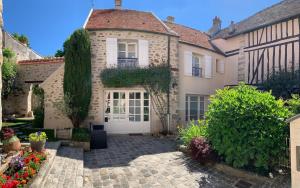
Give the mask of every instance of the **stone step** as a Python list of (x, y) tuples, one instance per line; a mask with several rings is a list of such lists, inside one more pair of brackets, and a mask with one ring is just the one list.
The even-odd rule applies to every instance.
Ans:
[(79, 188), (83, 187), (83, 176), (84, 166), (83, 157), (84, 153), (82, 148), (78, 148), (62, 146), (63, 147), (60, 147), (55, 158), (52, 166), (49, 173), (41, 185), (41, 187), (47, 188), (66, 187), (75, 188)]

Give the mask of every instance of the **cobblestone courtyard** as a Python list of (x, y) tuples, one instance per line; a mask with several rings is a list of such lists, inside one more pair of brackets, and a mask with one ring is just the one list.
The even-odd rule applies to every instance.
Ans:
[[(84, 158), (84, 187), (158, 187), (168, 188), (175, 187), (187, 187), (191, 188), (196, 187), (218, 187), (222, 188), (231, 187), (235, 187), (235, 185), (240, 179), (236, 178), (206, 167), (204, 167), (199, 164), (175, 149), (175, 142), (171, 140), (150, 137), (134, 136), (110, 136), (108, 142), (109, 149), (99, 150), (95, 150), (85, 153)], [(283, 184), (282, 179), (275, 182), (252, 182), (254, 187), (288, 187), (288, 184)]]

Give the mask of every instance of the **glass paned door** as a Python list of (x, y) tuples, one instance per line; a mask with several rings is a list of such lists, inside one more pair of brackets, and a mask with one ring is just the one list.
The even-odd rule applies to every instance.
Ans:
[(149, 122), (150, 120), (150, 97), (148, 93), (141, 91), (106, 91), (105, 105), (105, 114), (106, 122), (112, 121), (117, 122), (126, 122), (124, 121), (131, 122)]

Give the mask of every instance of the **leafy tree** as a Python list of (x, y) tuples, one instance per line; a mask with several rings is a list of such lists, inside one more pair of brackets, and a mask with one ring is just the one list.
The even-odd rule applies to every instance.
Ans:
[(55, 54), (55, 57), (64, 57), (65, 53), (63, 50), (57, 50)]
[(83, 122), (87, 115), (91, 98), (91, 58), (90, 45), (91, 47), (89, 36), (87, 31), (83, 29), (79, 29), (74, 32), (69, 39), (65, 42), (64, 46), (65, 56), (65, 63), (64, 82), (63, 86), (65, 99), (67, 95), (70, 101), (65, 101), (67, 108), (72, 110), (68, 116), (72, 122), (75, 127), (79, 127), (80, 123)]
[(17, 73), (16, 61), (14, 52), (11, 50), (6, 48), (4, 49), (3, 50), (3, 55), (2, 74), (2, 81), (3, 85), (2, 92), (2, 97), (7, 98), (9, 94), (13, 91), (14, 87), (14, 85)]
[(224, 157), (226, 162), (236, 167), (253, 167), (259, 170), (267, 170), (275, 166), (284, 152), (284, 147), (281, 146), (285, 143), (285, 138), (288, 137), (288, 126), (284, 119), (290, 116), (290, 112), (284, 106), (284, 102), (281, 100), (277, 100), (268, 92), (262, 92), (257, 90), (253, 87), (242, 84), (232, 89), (228, 88), (217, 90), (217, 92), (211, 99), (208, 111), (206, 115), (208, 126), (208, 137), (214, 148), (220, 155)]
[(300, 86), (299, 77), (299, 72), (298, 70), (293, 72), (291, 70), (286, 72), (284, 71), (280, 71), (272, 73), (269, 79), (264, 81), (262, 84), (263, 89), (267, 91), (271, 91), (273, 95), (277, 98), (290, 99), (292, 96), (292, 94), (299, 93)]

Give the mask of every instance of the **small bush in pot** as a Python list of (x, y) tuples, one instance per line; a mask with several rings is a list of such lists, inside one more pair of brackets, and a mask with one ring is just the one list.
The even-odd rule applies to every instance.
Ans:
[(17, 151), (19, 151), (21, 147), (21, 145), (20, 141), (16, 135), (15, 134), (14, 130), (10, 128), (3, 128), (1, 132), (1, 137), (3, 145), (3, 148), (4, 152)]
[(191, 153), (193, 159), (197, 160), (202, 164), (204, 164), (208, 162), (213, 162), (216, 160), (216, 156), (210, 144), (209, 143), (206, 138), (201, 137), (197, 137), (192, 139), (189, 145), (189, 149)]
[(42, 152), (44, 149), (47, 138), (47, 136), (45, 132), (34, 132), (36, 133), (31, 133), (29, 136), (29, 140), (31, 147), (31, 148), (33, 151)]

